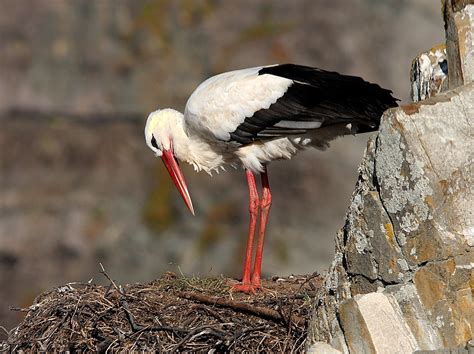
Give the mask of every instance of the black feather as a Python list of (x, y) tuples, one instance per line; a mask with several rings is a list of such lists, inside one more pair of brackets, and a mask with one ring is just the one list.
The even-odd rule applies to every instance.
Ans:
[(250, 117), (246, 117), (243, 123), (238, 126), (235, 131), (230, 134), (231, 140), (246, 144), (256, 141), (295, 134), (305, 134), (309, 129), (293, 128), (284, 127), (280, 128), (274, 125), (282, 120), (293, 121), (309, 121), (320, 122), (322, 127), (339, 124), (343, 126), (350, 123), (357, 127), (357, 132), (366, 132), (378, 129), (381, 115), (388, 108), (397, 106), (397, 100), (392, 96), (391, 91), (382, 88), (376, 84), (369, 83), (359, 77), (343, 75), (336, 72), (325, 71), (317, 68), (291, 64), (285, 64), (263, 68), (259, 71), (259, 75), (273, 75), (293, 80), (293, 84), (288, 89), (285, 94), (267, 109), (262, 109), (256, 112)]

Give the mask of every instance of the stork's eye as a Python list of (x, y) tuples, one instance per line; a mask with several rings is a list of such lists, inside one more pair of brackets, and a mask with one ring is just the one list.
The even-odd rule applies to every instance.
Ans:
[(151, 143), (154, 148), (159, 149), (157, 143), (157, 142), (154, 136), (152, 135)]

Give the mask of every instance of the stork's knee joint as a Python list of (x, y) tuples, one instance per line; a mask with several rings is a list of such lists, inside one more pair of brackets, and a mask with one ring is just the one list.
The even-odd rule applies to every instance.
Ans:
[(258, 210), (260, 203), (259, 199), (253, 199), (255, 200), (251, 200), (249, 204), (249, 211), (251, 215), (256, 216), (258, 214)]
[(260, 203), (260, 207), (263, 209), (265, 209), (270, 208), (270, 207), (272, 203), (272, 197), (270, 193), (266, 194), (264, 192), (264, 194)]

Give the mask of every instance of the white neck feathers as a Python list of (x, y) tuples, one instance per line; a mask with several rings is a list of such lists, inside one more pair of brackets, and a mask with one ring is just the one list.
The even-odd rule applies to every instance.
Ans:
[(155, 138), (158, 143), (160, 149), (170, 149), (172, 144), (173, 154), (178, 160), (186, 162), (192, 165), (196, 171), (204, 170), (209, 173), (216, 171), (224, 164), (223, 156), (217, 151), (213, 150), (207, 142), (196, 137), (190, 136), (186, 133), (186, 129), (185, 120), (183, 114), (171, 109), (164, 109), (151, 114), (147, 122), (147, 128)]

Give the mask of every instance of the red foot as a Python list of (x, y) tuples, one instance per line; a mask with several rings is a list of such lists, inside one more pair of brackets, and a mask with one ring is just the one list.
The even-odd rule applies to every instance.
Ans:
[(240, 283), (233, 285), (230, 290), (232, 291), (230, 292), (241, 292), (249, 294), (254, 294), (255, 296), (257, 289), (258, 291), (259, 287), (249, 283)]
[(262, 288), (261, 284), (260, 275), (256, 276), (254, 275), (252, 278), (252, 279), (251, 283), (253, 287), (257, 289), (261, 289)]

